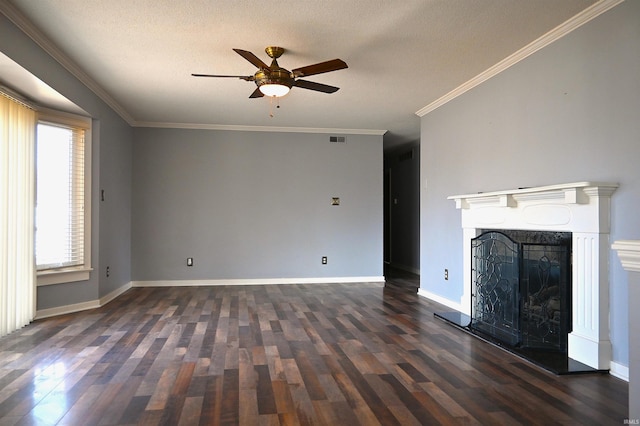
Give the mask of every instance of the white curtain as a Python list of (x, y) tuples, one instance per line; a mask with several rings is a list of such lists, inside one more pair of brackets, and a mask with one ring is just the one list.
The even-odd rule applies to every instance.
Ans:
[(0, 93), (0, 283), (0, 337), (27, 325), (35, 316), (36, 279), (34, 249), (35, 175), (35, 140), (36, 114), (34, 110)]

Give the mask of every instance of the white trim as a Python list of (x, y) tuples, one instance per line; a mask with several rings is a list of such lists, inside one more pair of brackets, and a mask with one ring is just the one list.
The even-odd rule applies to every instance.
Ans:
[(612, 243), (612, 249), (617, 251), (622, 265), (625, 270), (631, 272), (640, 272), (640, 240), (620, 240)]
[(65, 283), (83, 281), (89, 280), (92, 268), (83, 268), (79, 269), (53, 270), (37, 271), (37, 286), (44, 286)]
[(220, 279), (198, 280), (158, 280), (136, 281), (132, 281), (132, 287), (178, 287), (201, 286), (226, 286), (249, 285), (266, 285), (289, 284), (327, 284), (350, 283), (385, 283), (384, 276), (364, 276), (362, 277), (328, 277), (306, 278), (267, 278), (245, 279)]
[(583, 181), (564, 184), (550, 185), (545, 186), (496, 191), (450, 196), (446, 199), (455, 200), (457, 209), (468, 209), (475, 204), (485, 206), (508, 207), (517, 207), (517, 202), (522, 201), (549, 201), (553, 200), (570, 204), (588, 204), (589, 200), (582, 195), (581, 191), (596, 191), (596, 195), (611, 195), (619, 185), (615, 183)]
[(438, 108), (486, 81), (496, 75), (502, 72), (536, 52), (561, 38), (588, 22), (619, 4), (625, 0), (601, 0), (581, 12), (527, 45), (455, 89), (424, 107), (416, 112), (419, 117), (423, 117)]
[(417, 294), (428, 299), (460, 312), (466, 311), (463, 308), (461, 303), (457, 303), (450, 300), (444, 297), (420, 288), (419, 287)]
[(41, 319), (50, 317), (78, 312), (91, 309), (99, 308), (100, 304), (98, 300), (93, 300), (91, 301), (83, 302), (74, 304), (39, 310), (36, 313), (35, 319)]
[(208, 124), (200, 123), (179, 123), (157, 122), (134, 122), (133, 127), (161, 128), (184, 129), (207, 130), (247, 131), (254, 132), (277, 132), (300, 133), (340, 134), (371, 135), (384, 135), (388, 130), (374, 129), (352, 129), (330, 128), (285, 127), (261, 126), (239, 125)]
[(41, 106), (37, 106), (38, 120), (55, 124), (63, 124), (68, 126), (81, 128), (89, 132), (92, 128), (92, 118), (87, 116), (49, 108)]
[(84, 174), (83, 178), (84, 184), (84, 252), (83, 264), (75, 267), (37, 271), (37, 286), (51, 285), (72, 282), (85, 281), (89, 280), (91, 271), (93, 271), (91, 254), (92, 240), (92, 208), (93, 204), (92, 183), (93, 170), (92, 172), (93, 120), (89, 117), (43, 107), (39, 107), (37, 111), (37, 123), (43, 122), (58, 125), (63, 125), (84, 129)]
[[(262, 126), (190, 125), (192, 124), (138, 122), (113, 98), (93, 79), (52, 42), (17, 9), (9, 3), (0, 1), (0, 12), (66, 69), (115, 111), (122, 118), (130, 125), (136, 127), (193, 128), (217, 129), (223, 127), (227, 130), (248, 130), (242, 127), (253, 127), (255, 131), (287, 131), (285, 130), (264, 130), (273, 128)], [(421, 117), (436, 109), (461, 95), (564, 36), (603, 13), (620, 4), (623, 0), (601, 0), (581, 12), (539, 38), (445, 95), (419, 110), (415, 114)], [(373, 131), (376, 135), (386, 133), (386, 130), (366, 130), (366, 132)], [(371, 134), (366, 133), (353, 129), (358, 134)], [(182, 127), (184, 126), (204, 126), (202, 127)], [(290, 130), (297, 132), (301, 130)]]
[(131, 281), (97, 300), (88, 301), (74, 304), (39, 310), (36, 313), (35, 319), (42, 319), (55, 316), (73, 313), (101, 307), (112, 301), (133, 287), (171, 287), (204, 286), (243, 285), (262, 285), (285, 284), (328, 284), (351, 283), (379, 283), (383, 286), (385, 282), (384, 276), (366, 276), (362, 277), (339, 277), (317, 278), (274, 279), (241, 279), (219, 280), (186, 280), (140, 281)]
[(74, 304), (39, 310), (36, 313), (35, 319), (42, 319), (65, 314), (75, 313), (87, 310), (99, 308), (112, 301), (132, 287), (132, 283), (129, 282), (97, 300), (93, 300)]
[(122, 118), (131, 125), (134, 121), (133, 117), (113, 98), (92, 78), (83, 70), (50, 40), (14, 6), (7, 2), (0, 1), (0, 12), (22, 31), (46, 52), (54, 58), (59, 64), (73, 75), (83, 84), (107, 104)]
[(619, 184), (586, 181), (565, 184), (452, 196), (447, 198), (456, 202), (456, 208), (461, 210), (463, 265), (464, 280), (462, 305), (471, 307), (471, 250), (471, 239), (478, 235), (479, 229), (503, 229), (557, 231), (570, 231), (572, 235), (572, 330), (568, 339), (568, 357), (600, 370), (610, 369), (612, 347), (609, 337), (609, 277), (608, 270), (611, 197)]
[(618, 363), (613, 361), (611, 361), (610, 366), (610, 373), (611, 375), (627, 382), (629, 382), (629, 367)]
[(132, 288), (132, 282), (129, 282), (124, 285), (116, 289), (104, 296), (99, 299), (99, 306), (103, 306), (117, 298), (119, 296), (127, 291)]
[(64, 68), (77, 78), (77, 79), (115, 111), (120, 117), (133, 127), (179, 128), (186, 129), (227, 130), (242, 131), (275, 132), (320, 133), (328, 133), (374, 135), (384, 135), (388, 130), (370, 129), (347, 129), (313, 128), (281, 127), (204, 124), (176, 123), (166, 123), (138, 121), (88, 74), (50, 40), (14, 6), (6, 2), (0, 1), (0, 12), (52, 57)]

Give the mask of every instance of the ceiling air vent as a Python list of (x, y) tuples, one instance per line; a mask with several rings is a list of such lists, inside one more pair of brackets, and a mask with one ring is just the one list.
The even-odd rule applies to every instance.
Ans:
[(346, 143), (346, 137), (342, 136), (330, 136), (328, 140), (332, 143)]

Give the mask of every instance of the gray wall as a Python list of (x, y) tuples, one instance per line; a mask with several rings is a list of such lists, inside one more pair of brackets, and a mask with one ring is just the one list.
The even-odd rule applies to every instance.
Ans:
[(385, 243), (386, 253), (385, 261), (392, 266), (418, 274), (420, 270), (420, 215), (420, 194), (419, 190), (420, 174), (420, 145), (418, 141), (385, 151), (385, 177), (389, 179), (385, 201), (387, 208), (387, 222), (388, 230)]
[[(446, 197), (451, 195), (580, 181), (618, 182), (621, 186), (612, 197), (612, 224), (611, 241), (640, 238), (640, 169), (637, 164), (640, 157), (640, 1), (627, 1), (421, 119), (421, 288), (458, 303), (463, 291), (460, 211)], [(611, 334), (614, 361), (628, 366), (628, 340), (627, 277), (613, 251), (610, 257)], [(449, 268), (449, 281), (443, 281), (444, 268)]]
[[(89, 280), (85, 281), (38, 287), (37, 295), (37, 310), (45, 309), (96, 300), (125, 285), (131, 280), (130, 255), (131, 213), (131, 154), (132, 132), (130, 126), (124, 121), (106, 104), (2, 15), (0, 15), (0, 51), (16, 62), (90, 114), (93, 119), (92, 186), (92, 262), (94, 269)], [(104, 202), (99, 201), (100, 188), (106, 188), (110, 198)], [(107, 264), (111, 265), (112, 274), (108, 279), (103, 272)]]
[[(347, 135), (347, 143), (330, 143), (327, 134), (279, 133), (146, 128), (138, 128), (134, 130), (133, 215), (132, 259), (133, 281), (352, 277), (365, 276), (382, 276), (382, 177), (383, 159), (382, 136)], [(340, 206), (330, 206), (331, 197), (340, 197)], [(194, 267), (186, 266), (186, 257), (194, 257)], [(328, 265), (321, 265), (321, 256), (328, 256)]]

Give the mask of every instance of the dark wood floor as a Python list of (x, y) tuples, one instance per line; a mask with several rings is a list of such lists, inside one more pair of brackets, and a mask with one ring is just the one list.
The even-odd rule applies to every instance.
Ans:
[(134, 288), (102, 308), (38, 321), (0, 340), (0, 425), (64, 424), (69, 425), (159, 424), (168, 425), (241, 424), (247, 425), (310, 424), (345, 425), (526, 424), (621, 425), (628, 414), (628, 384), (609, 375), (555, 376), (433, 318), (433, 312), (443, 308), (404, 288), (407, 281), (384, 288), (381, 284), (344, 284), (155, 288)]

